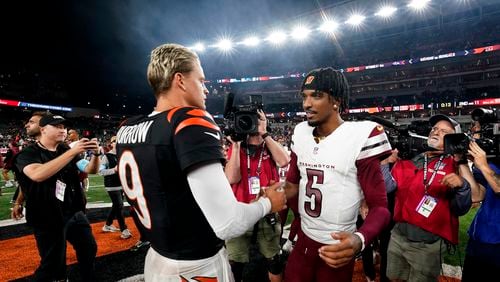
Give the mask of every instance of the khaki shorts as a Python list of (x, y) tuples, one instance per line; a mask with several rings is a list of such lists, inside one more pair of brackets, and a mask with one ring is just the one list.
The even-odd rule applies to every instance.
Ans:
[[(257, 244), (260, 252), (265, 258), (270, 259), (280, 252), (280, 248), (281, 227), (279, 219), (274, 226), (269, 225), (265, 218), (258, 221), (257, 240)], [(251, 240), (254, 228), (253, 226), (252, 228), (242, 235), (240, 236), (226, 241), (226, 247), (228, 252), (229, 260), (236, 262), (245, 263), (249, 262), (249, 251), (251, 244)]]
[(433, 243), (414, 242), (409, 240), (395, 229), (393, 229), (391, 235), (388, 248), (387, 269), (386, 274), (389, 279), (400, 279), (413, 282), (436, 281), (441, 269), (441, 258), (446, 250), (446, 246), (443, 240), (440, 239)]

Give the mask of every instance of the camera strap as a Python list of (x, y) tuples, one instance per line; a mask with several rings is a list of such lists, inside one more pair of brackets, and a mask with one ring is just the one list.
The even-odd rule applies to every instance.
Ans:
[(434, 167), (434, 169), (430, 179), (429, 178), (429, 182), (427, 182), (428, 164), (428, 158), (427, 154), (424, 154), (424, 163), (423, 170), (424, 168), (423, 175), (423, 183), (425, 191), (425, 194), (427, 194), (427, 190), (430, 185), (433, 181), (437, 173), (437, 171), (441, 165), (444, 158), (444, 155), (441, 155), (438, 161)]

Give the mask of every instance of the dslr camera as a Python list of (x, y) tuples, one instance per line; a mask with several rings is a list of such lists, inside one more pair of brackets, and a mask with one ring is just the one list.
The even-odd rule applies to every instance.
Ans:
[(259, 118), (258, 109), (263, 110), (262, 95), (250, 95), (249, 98), (250, 102), (248, 103), (234, 105), (234, 93), (229, 93), (226, 97), (224, 109), (224, 117), (226, 121), (224, 132), (225, 135), (231, 136), (232, 139), (236, 141), (240, 141), (244, 139), (247, 134), (253, 134), (258, 132), (258, 124)]

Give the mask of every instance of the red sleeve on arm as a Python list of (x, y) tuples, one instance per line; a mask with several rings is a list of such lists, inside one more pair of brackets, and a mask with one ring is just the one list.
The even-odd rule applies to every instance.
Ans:
[(298, 169), (297, 162), (297, 157), (296, 155), (292, 150), (291, 155), (291, 159), (289, 164), (289, 168), (287, 172), (287, 175), (286, 180), (291, 183), (295, 184), (299, 184), (300, 178), (300, 173)]
[(356, 161), (356, 164), (358, 172), (358, 180), (362, 189), (369, 209), (368, 214), (362, 226), (357, 230), (365, 236), (365, 245), (369, 245), (390, 222), (390, 213), (387, 207), (387, 198), (383, 176), (380, 167), (380, 161), (378, 156), (372, 157)]

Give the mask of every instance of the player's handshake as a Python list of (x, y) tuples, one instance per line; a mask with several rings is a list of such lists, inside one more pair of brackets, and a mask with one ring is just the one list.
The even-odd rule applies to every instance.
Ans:
[(286, 197), (283, 189), (279, 189), (281, 188), (281, 184), (280, 182), (272, 183), (274, 181), (271, 181), (272, 185), (267, 188), (264, 191), (265, 196), (268, 197), (271, 203), (271, 212), (276, 212), (281, 211), (281, 210), (286, 208)]

